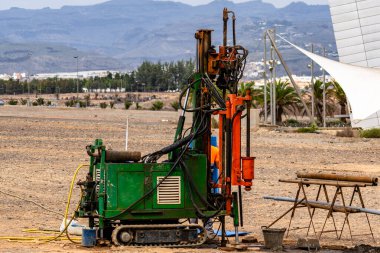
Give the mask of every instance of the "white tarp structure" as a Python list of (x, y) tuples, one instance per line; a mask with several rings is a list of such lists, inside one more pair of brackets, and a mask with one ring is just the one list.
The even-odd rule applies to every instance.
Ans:
[(380, 127), (380, 69), (355, 66), (331, 60), (315, 54), (301, 48), (291, 43), (282, 37), (277, 35), (279, 37), (313, 60), (330, 74), (341, 86), (345, 92), (351, 107), (352, 113), (350, 116), (353, 127), (371, 128)]

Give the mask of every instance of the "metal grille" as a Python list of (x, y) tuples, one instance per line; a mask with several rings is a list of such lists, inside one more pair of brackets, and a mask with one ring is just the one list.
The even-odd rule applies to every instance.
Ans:
[(100, 175), (100, 170), (101, 169), (97, 168), (95, 170), (95, 182), (97, 183), (96, 186), (96, 193), (99, 193), (99, 189)]
[[(158, 188), (157, 191), (157, 204), (181, 204), (181, 177), (179, 176), (168, 176)], [(164, 178), (164, 177), (159, 176), (161, 177), (157, 177), (157, 184), (161, 182)]]

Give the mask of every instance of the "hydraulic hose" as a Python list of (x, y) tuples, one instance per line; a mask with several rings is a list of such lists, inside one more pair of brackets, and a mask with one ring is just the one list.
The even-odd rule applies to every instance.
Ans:
[[(86, 166), (90, 166), (85, 164), (80, 164), (76, 169), (73, 176), (70, 186), (67, 202), (64, 217), (65, 227), (61, 233), (52, 239), (47, 241), (48, 242), (54, 241), (55, 240), (59, 238), (62, 234), (66, 232), (67, 234), (67, 230), (69, 226), (74, 218), (74, 216), (73, 214), (69, 222), (66, 225), (69, 210), (70, 206), (70, 203), (74, 186), (77, 175), (80, 169)], [(80, 205), (80, 201), (79, 201), (75, 211), (76, 211), (79, 209)], [(80, 200), (82, 197), (83, 193), (81, 193)], [(67, 238), (70, 240), (71, 240), (69, 237)]]
[[(58, 240), (64, 234), (62, 233), (66, 233), (67, 237), (67, 239), (74, 243), (80, 243), (75, 241), (75, 240), (79, 240), (81, 238), (70, 238), (67, 232), (67, 230), (69, 226), (74, 218), (75, 211), (70, 220), (66, 225), (65, 223), (65, 227), (62, 232), (61, 232), (56, 236), (50, 236), (28, 237), (20, 237), (4, 236), (0, 237), (0, 240), (7, 240), (17, 242), (35, 242), (46, 243)], [(64, 215), (64, 222), (66, 223), (70, 207), (70, 204), (73, 190), (76, 178), (79, 171), (82, 168), (90, 165), (82, 164), (77, 167), (73, 176), (70, 186), (67, 202)], [(29, 229), (23, 231), (25, 232), (38, 233), (56, 233), (56, 231), (43, 231), (33, 229)], [(80, 201), (79, 201), (77, 206), (75, 210), (76, 211), (79, 209), (80, 205)], [(83, 192), (81, 192), (80, 200), (81, 199), (83, 195)]]
[[(154, 187), (146, 193), (140, 198), (134, 202), (125, 209), (123, 210), (118, 214), (109, 218), (113, 219), (114, 218), (118, 217), (123, 214), (127, 212), (131, 209), (137, 204), (139, 203), (152, 193), (169, 177), (176, 167), (177, 167), (190, 144), (194, 138), (206, 130), (207, 130), (207, 126), (206, 126), (201, 131), (199, 127), (183, 148), (182, 151), (164, 178)], [(205, 115), (202, 119), (201, 124), (204, 121)]]

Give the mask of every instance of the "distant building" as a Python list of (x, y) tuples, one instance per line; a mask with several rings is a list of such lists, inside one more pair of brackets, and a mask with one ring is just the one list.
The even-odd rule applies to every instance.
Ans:
[(120, 71), (95, 70), (93, 71), (87, 71), (71, 72), (67, 72), (47, 73), (43, 73), (35, 74), (34, 77), (36, 79), (58, 78), (67, 79), (76, 79), (78, 73), (78, 78), (81, 79), (85, 79), (93, 77), (106, 77), (109, 73), (113, 73), (111, 74), (114, 75)]
[(340, 62), (365, 67), (380, 68), (380, 0), (329, 0), (331, 14), (339, 57)]
[(14, 80), (20, 80), (26, 77), (26, 74), (24, 73), (13, 73), (12, 78)]
[(0, 74), (0, 80), (6, 80), (7, 81), (11, 79), (11, 76), (7, 74)]

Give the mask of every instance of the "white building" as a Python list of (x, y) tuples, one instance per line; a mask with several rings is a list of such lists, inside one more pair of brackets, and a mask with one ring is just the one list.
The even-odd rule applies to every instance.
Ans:
[(37, 79), (57, 78), (68, 79), (76, 79), (78, 74), (79, 79), (86, 79), (92, 77), (105, 77), (109, 74), (107, 73), (112, 73), (112, 75), (114, 75), (121, 72), (117, 71), (97, 70), (93, 70), (95, 71), (87, 71), (71, 72), (67, 72), (47, 73), (42, 73), (34, 75), (34, 78)]
[(365, 67), (380, 68), (380, 0), (329, 0), (331, 14), (339, 57), (340, 62)]
[(0, 74), (0, 80), (4, 80), (8, 81), (9, 80), (12, 78), (10, 75), (6, 74)]

